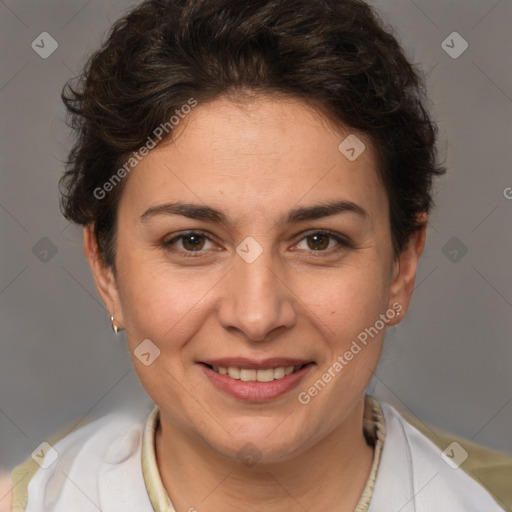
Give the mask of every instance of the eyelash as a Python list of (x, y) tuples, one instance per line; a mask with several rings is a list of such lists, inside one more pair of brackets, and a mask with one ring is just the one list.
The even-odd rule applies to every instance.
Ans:
[[(353, 244), (347, 239), (335, 233), (328, 230), (319, 230), (317, 231), (312, 231), (304, 235), (297, 243), (297, 244), (309, 237), (316, 235), (323, 235), (335, 240), (339, 244), (337, 248), (333, 248), (324, 250), (310, 250), (311, 257), (318, 258), (329, 256), (344, 249), (353, 248)], [(214, 242), (204, 231), (196, 230), (198, 231), (189, 231), (172, 238), (171, 240), (165, 241), (161, 244), (165, 249), (173, 252), (180, 253), (185, 257), (195, 258), (200, 257), (203, 250), (196, 251), (178, 250), (172, 247), (175, 242), (188, 236), (195, 235), (203, 235), (207, 241)]]

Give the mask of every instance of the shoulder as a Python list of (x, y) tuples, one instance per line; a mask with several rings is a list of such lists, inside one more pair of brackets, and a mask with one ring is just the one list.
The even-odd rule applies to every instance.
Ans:
[(401, 413), (409, 426), (420, 433), (426, 438), (441, 452), (441, 457), (453, 469), (460, 469), (484, 488), (507, 510), (512, 510), (512, 455), (497, 451), (475, 443), (467, 439), (453, 435), (441, 429), (427, 425), (411, 415)]
[[(99, 509), (131, 511), (135, 506), (142, 512), (147, 508), (147, 500), (140, 462), (141, 445), (145, 422), (150, 410), (131, 411), (125, 410), (113, 412), (75, 429), (67, 434), (39, 444), (28, 459), (13, 470), (11, 475), (12, 485), (12, 512), (41, 512), (51, 510), (55, 512), (68, 511), (72, 509), (86, 512)], [(126, 494), (130, 494), (130, 501), (127, 502)], [(126, 493), (126, 488), (130, 488), (130, 493)]]
[[(394, 499), (394, 504), (404, 512), (408, 510), (425, 511), (438, 510), (486, 512), (512, 510), (512, 495), (510, 483), (512, 479), (512, 457), (508, 455), (486, 448), (428, 425), (409, 415), (399, 412), (390, 405), (383, 403), (382, 407), (387, 433), (376, 483), (377, 499)], [(390, 498), (389, 493), (391, 487), (395, 492), (395, 498)]]

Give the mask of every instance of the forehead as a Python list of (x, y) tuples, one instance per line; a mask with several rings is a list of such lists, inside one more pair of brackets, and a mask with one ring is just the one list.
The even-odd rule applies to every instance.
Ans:
[(301, 100), (288, 98), (261, 96), (239, 103), (223, 97), (197, 106), (179, 122), (171, 140), (158, 146), (139, 162), (130, 175), (119, 207), (128, 204), (139, 213), (151, 206), (170, 201), (182, 200), (206, 203), (251, 219), (258, 211), (266, 217), (300, 204), (319, 201), (344, 199), (359, 203), (371, 213), (377, 213), (387, 206), (387, 199), (377, 171), (373, 147), (368, 138), (345, 127), (335, 125), (326, 116)]

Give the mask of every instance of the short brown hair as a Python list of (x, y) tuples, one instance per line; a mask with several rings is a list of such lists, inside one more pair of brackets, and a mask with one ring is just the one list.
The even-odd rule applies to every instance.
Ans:
[(377, 150), (380, 174), (387, 191), (393, 247), (397, 255), (419, 227), (418, 214), (429, 211), (432, 203), (432, 178), (445, 170), (437, 164), (435, 150), (436, 128), (424, 106), (425, 98), (421, 76), (408, 61), (396, 39), (367, 4), (359, 0), (166, 0), (146, 0), (114, 24), (106, 41), (89, 59), (81, 76), (65, 85), (61, 95), (70, 115), (70, 123), (77, 137), (68, 159), (66, 172), (61, 179), (62, 211), (66, 218), (83, 225), (94, 222), (96, 238), (105, 264), (114, 265), (115, 251), (116, 214), (123, 183), (118, 184), (106, 197), (98, 199), (93, 192), (105, 183), (149, 137), (156, 127), (168, 121), (171, 115), (192, 97), (200, 102), (244, 90), (266, 93), (280, 93), (315, 102), (336, 121), (368, 135)]

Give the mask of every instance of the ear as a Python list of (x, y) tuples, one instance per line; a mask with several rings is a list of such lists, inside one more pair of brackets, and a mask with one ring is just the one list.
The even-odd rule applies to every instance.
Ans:
[(394, 325), (400, 322), (406, 315), (413, 292), (416, 276), (418, 262), (424, 248), (426, 237), (427, 218), (426, 214), (421, 214), (418, 219), (421, 226), (416, 232), (412, 234), (406, 246), (394, 261), (393, 276), (390, 288), (389, 307), (396, 303), (401, 305), (401, 309), (395, 308), (400, 315), (389, 321), (389, 325)]
[(108, 310), (110, 315), (114, 316), (116, 325), (121, 328), (124, 324), (121, 305), (113, 268), (105, 264), (99, 250), (94, 232), (94, 224), (91, 223), (84, 228), (84, 252), (91, 268), (94, 279), (99, 293)]

